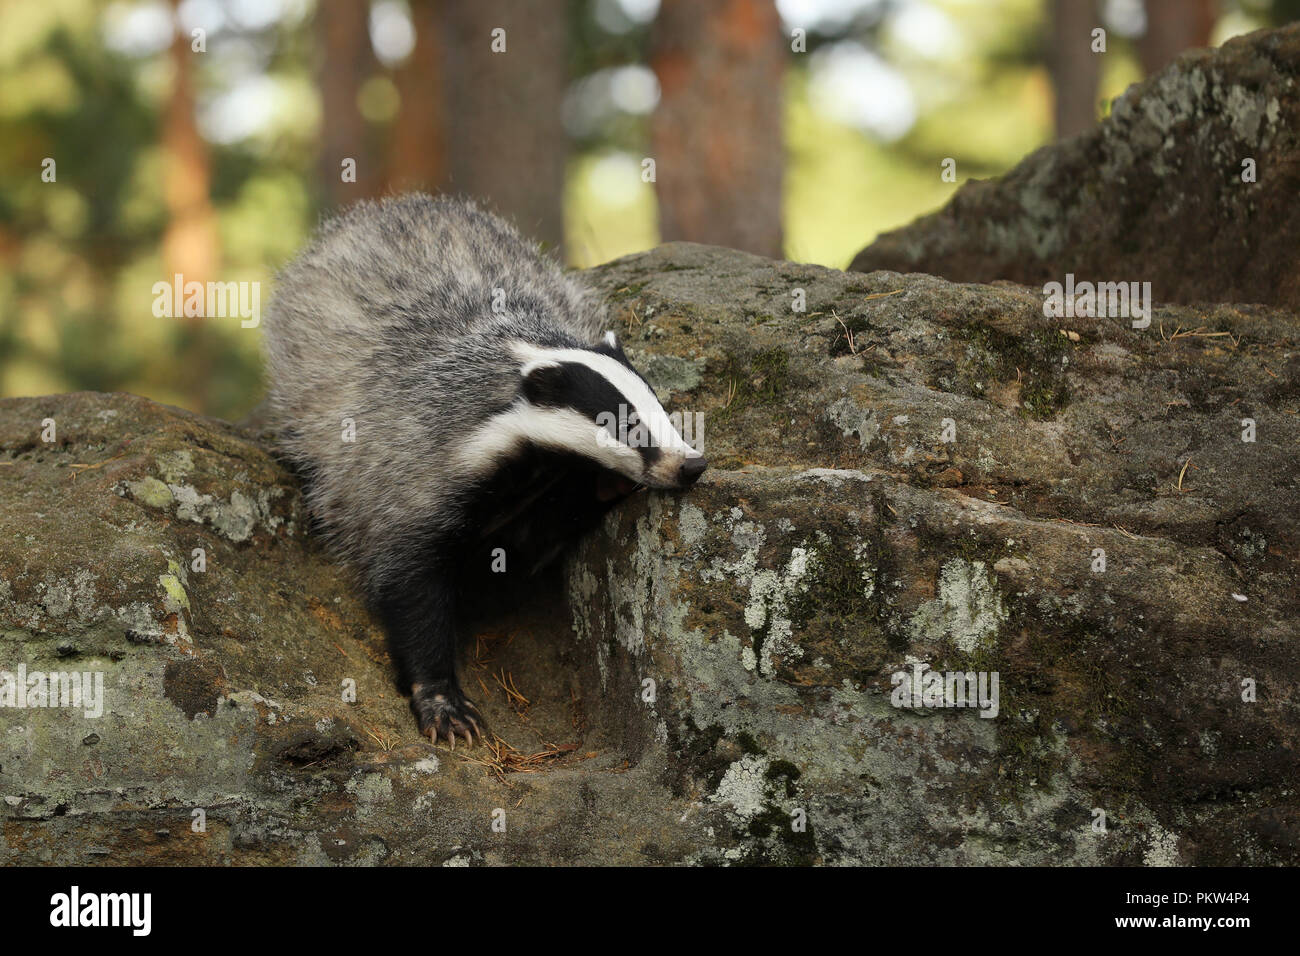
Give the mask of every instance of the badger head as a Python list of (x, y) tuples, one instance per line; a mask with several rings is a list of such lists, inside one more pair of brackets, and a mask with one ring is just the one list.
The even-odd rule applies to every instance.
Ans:
[(599, 485), (600, 497), (615, 497), (641, 485), (657, 489), (684, 489), (695, 483), (707, 466), (703, 456), (683, 440), (650, 386), (630, 362), (612, 331), (598, 345), (582, 348), (550, 348), (516, 340), (509, 348), (520, 364), (517, 400), (482, 433), (484, 440), (505, 450), (521, 441), (582, 456), (608, 471), (610, 480)]

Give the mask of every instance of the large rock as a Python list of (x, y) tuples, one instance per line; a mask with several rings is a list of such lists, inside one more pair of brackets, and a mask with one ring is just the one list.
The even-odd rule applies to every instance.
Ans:
[[(1090, 281), (1150, 281), (1155, 299), (1172, 302), (1255, 302), (1300, 307), (1300, 90), (1300, 24), (1235, 38), (1218, 49), (1189, 51), (1161, 73), (1127, 90), (1096, 129), (1037, 150), (1000, 180), (967, 182), (944, 209), (880, 237), (854, 257), (851, 270), (923, 272), (959, 281), (987, 282), (1002, 278), (1037, 286), (1072, 274)], [(1252, 161), (1256, 182), (1243, 182), (1246, 160)]]
[[(620, 510), (569, 565), (569, 597), (590, 681), (601, 681), (602, 723), (617, 724), (625, 702), (654, 681), (647, 749), (662, 741), (679, 764), (683, 787), (725, 804), (767, 856), (854, 862), (1282, 862), (1300, 855), (1297, 795), (1298, 566), (1300, 364), (1294, 315), (1261, 308), (1158, 308), (1147, 331), (1115, 319), (1045, 320), (1041, 296), (1016, 286), (964, 286), (925, 276), (878, 273), (863, 277), (697, 246), (673, 245), (593, 271), (603, 290), (622, 306), (634, 354), (683, 409), (704, 413), (706, 451), (718, 470), (684, 498), (647, 497)], [(998, 671), (1002, 706), (991, 720), (971, 710), (913, 710), (891, 706), (892, 676), (919, 659), (942, 671)], [(789, 814), (806, 810), (808, 833), (791, 831)]]
[[(434, 751), (418, 734), (405, 701), (393, 689), (380, 633), (367, 614), (350, 579), (327, 561), (307, 534), (295, 483), (257, 443), (231, 426), (131, 396), (83, 394), (5, 401), (0, 407), (0, 511), (0, 669), (104, 674), (103, 716), (86, 717), (85, 708), (0, 709), (0, 792), (5, 798), (0, 860), (11, 863), (298, 863), (641, 862), (682, 858), (708, 845), (705, 814), (679, 823), (686, 806), (663, 793), (650, 762), (623, 772), (621, 750), (597, 728), (581, 734), (582, 706), (562, 611), (551, 609), (529, 640), (484, 642), (467, 672), (471, 688), (500, 674), (533, 702), (522, 717), (494, 694), (482, 695), (487, 717), (520, 753)], [(41, 441), (42, 421), (55, 421), (55, 442)], [(493, 812), (504, 813), (505, 832), (493, 831)], [(195, 570), (195, 550), (201, 548), (205, 570)]]
[[(493, 625), (471, 648), (465, 674), (506, 748), (435, 752), (420, 737), (390, 678), (381, 638), (347, 577), (309, 536), (294, 482), (268, 453), (267, 436), (126, 396), (72, 395), (0, 403), (0, 668), (104, 674), (104, 716), (68, 709), (0, 709), (0, 858), (7, 862), (575, 863), (580, 862), (1296, 863), (1300, 858), (1296, 736), (1300, 367), (1293, 316), (1263, 308), (1159, 309), (1148, 331), (1107, 319), (1071, 319), (1064, 336), (1029, 290), (881, 273), (865, 277), (677, 243), (594, 270), (637, 360), (678, 411), (702, 413), (712, 469), (688, 495), (639, 494), (617, 509), (556, 577), (555, 598)], [(998, 672), (998, 712), (893, 707), (891, 676), (920, 660), (939, 670)]]

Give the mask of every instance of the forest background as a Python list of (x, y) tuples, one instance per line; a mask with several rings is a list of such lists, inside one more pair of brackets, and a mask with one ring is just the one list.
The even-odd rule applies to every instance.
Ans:
[[(275, 276), (324, 216), (357, 199), (416, 189), (481, 197), (573, 267), (586, 267), (669, 240), (703, 241), (842, 269), (875, 236), (941, 206), (967, 179), (999, 176), (1036, 147), (1093, 126), (1128, 85), (1164, 66), (1182, 50), (1300, 18), (1298, 0), (600, 0), (9, 0), (0, 6), (0, 396), (122, 389), (220, 417), (238, 418), (262, 396), (259, 332), (230, 317), (157, 317), (155, 285), (180, 273), (185, 281), (255, 283), (264, 310)], [(1105, 31), (1105, 54), (1095, 51), (1097, 28)]]

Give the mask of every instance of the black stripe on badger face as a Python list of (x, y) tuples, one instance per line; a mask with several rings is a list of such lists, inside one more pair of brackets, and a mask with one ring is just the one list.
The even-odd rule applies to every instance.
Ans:
[[(607, 424), (610, 416), (620, 425), (632, 430), (638, 422), (636, 410), (626, 396), (604, 376), (587, 366), (572, 362), (563, 362), (535, 369), (523, 380), (522, 393), (529, 403), (537, 407), (571, 408), (598, 424)], [(642, 441), (634, 445), (647, 469), (660, 459), (662, 451), (654, 442)], [(620, 353), (617, 357), (632, 371), (636, 371)]]

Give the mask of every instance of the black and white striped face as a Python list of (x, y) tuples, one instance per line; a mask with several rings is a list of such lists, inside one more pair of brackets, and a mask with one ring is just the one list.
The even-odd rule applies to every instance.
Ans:
[(682, 489), (694, 484), (707, 465), (702, 455), (683, 440), (645, 379), (633, 368), (611, 331), (600, 345), (590, 348), (558, 349), (517, 342), (510, 347), (521, 363), (520, 401), (505, 414), (511, 420), (501, 423), (531, 442), (580, 454), (631, 482), (659, 489)]

